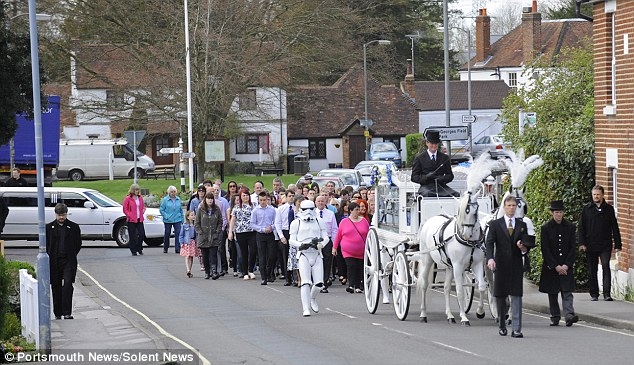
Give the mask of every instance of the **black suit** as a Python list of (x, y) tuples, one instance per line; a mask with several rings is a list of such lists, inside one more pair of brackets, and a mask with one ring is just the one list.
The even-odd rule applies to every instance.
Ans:
[(0, 237), (1, 239), (1, 234), (5, 225), (5, 222), (7, 217), (9, 213), (9, 209), (6, 204), (4, 200), (4, 198), (0, 197)]
[(454, 178), (449, 157), (447, 155), (437, 151), (435, 161), (432, 161), (427, 151), (424, 151), (415, 158), (412, 170), (411, 181), (415, 182), (421, 185), (419, 189), (419, 194), (430, 197), (434, 197), (438, 196), (443, 197), (459, 196), (460, 195), (446, 184), (451, 182)]
[(493, 283), (493, 294), (496, 298), (500, 320), (499, 322), (500, 328), (505, 328), (504, 316), (507, 312), (506, 303), (506, 296), (511, 296), (513, 330), (517, 332), (521, 332), (521, 315), (523, 288), (523, 275), (524, 271), (523, 256), (521, 251), (517, 246), (517, 241), (521, 240), (524, 245), (530, 244), (526, 223), (519, 218), (514, 218), (514, 225), (513, 236), (509, 235), (508, 228), (508, 217), (504, 216), (491, 222), (486, 239), (486, 260), (494, 259), (496, 266)]
[(80, 227), (75, 223), (67, 219), (61, 225), (55, 220), (47, 224), (46, 229), (46, 249), (49, 256), (50, 274), (53, 302), (53, 309), (55, 317), (67, 316), (71, 315), (72, 307), (73, 285), (77, 270), (77, 255), (81, 248), (82, 244)]

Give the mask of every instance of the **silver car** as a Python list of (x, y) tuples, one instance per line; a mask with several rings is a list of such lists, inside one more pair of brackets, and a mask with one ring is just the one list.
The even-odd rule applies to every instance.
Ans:
[(351, 186), (354, 190), (358, 190), (360, 186), (364, 186), (366, 185), (361, 174), (358, 170), (350, 169), (325, 169), (318, 172), (317, 176), (332, 177), (339, 177), (342, 181), (345, 186)]
[(499, 135), (485, 135), (473, 141), (473, 154), (474, 158), (485, 152), (489, 152), (493, 158), (508, 158), (508, 154), (506, 150), (510, 149), (510, 143), (504, 141), (503, 136)]

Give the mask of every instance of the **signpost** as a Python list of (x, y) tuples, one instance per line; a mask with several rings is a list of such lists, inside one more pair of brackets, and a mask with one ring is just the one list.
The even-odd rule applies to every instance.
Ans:
[(477, 119), (476, 115), (462, 115), (462, 123), (464, 124), (475, 123)]
[(182, 153), (182, 148), (176, 147), (172, 147), (170, 148), (162, 148), (158, 151), (162, 154)]
[(197, 155), (193, 152), (189, 153), (191, 152), (185, 152), (187, 153), (183, 153), (183, 158), (187, 159), (191, 158), (195, 158), (196, 156)]
[(435, 127), (433, 126), (427, 128), (424, 133), (425, 135), (428, 130), (435, 130), (439, 131), (440, 139), (445, 141), (460, 140), (464, 140), (469, 138), (468, 130), (468, 126), (452, 127), (443, 127), (439, 126)]

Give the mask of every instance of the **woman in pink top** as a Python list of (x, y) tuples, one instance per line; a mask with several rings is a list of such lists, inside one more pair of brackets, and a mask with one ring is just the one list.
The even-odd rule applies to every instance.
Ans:
[(143, 222), (144, 218), (145, 207), (143, 199), (140, 193), (140, 188), (138, 184), (132, 184), (123, 202), (123, 211), (126, 217), (129, 237), (128, 246), (133, 256), (139, 255), (143, 255), (142, 246), (145, 235)]
[(350, 216), (347, 218), (342, 219), (338, 230), (333, 242), (333, 255), (337, 256), (337, 248), (341, 245), (341, 251), (346, 263), (348, 280), (349, 287), (345, 290), (350, 293), (363, 293), (361, 282), (363, 274), (363, 261), (366, 238), (369, 231), (369, 225), (368, 220), (362, 217), (359, 213), (359, 205), (353, 202), (349, 204), (348, 208)]

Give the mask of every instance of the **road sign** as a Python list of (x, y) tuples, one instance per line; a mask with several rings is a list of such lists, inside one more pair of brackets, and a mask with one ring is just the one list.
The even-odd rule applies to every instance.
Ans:
[(425, 131), (424, 135), (426, 135), (427, 130), (434, 130), (439, 131), (441, 140), (449, 141), (456, 140), (464, 140), (469, 138), (468, 128), (467, 126), (453, 127), (445, 127), (439, 126), (437, 127), (428, 127)]
[[(135, 131), (131, 130), (127, 130), (129, 131), (124, 131), (124, 134), (128, 142), (132, 144), (136, 139), (136, 143), (135, 148), (139, 148), (138, 147), (147, 132), (144, 130), (137, 130)], [(135, 136), (136, 134), (136, 138), (135, 140)]]
[(475, 123), (477, 119), (476, 115), (462, 115), (462, 123), (464, 124), (471, 123)]
[(182, 151), (182, 149), (178, 147), (173, 147), (171, 148), (162, 148), (158, 151), (162, 154), (166, 154), (181, 153)]
[(364, 133), (364, 137), (370, 137), (370, 132), (367, 130), (365, 130)]
[(195, 158), (196, 154), (193, 152), (189, 153), (188, 151), (187, 153), (183, 153), (183, 158)]

